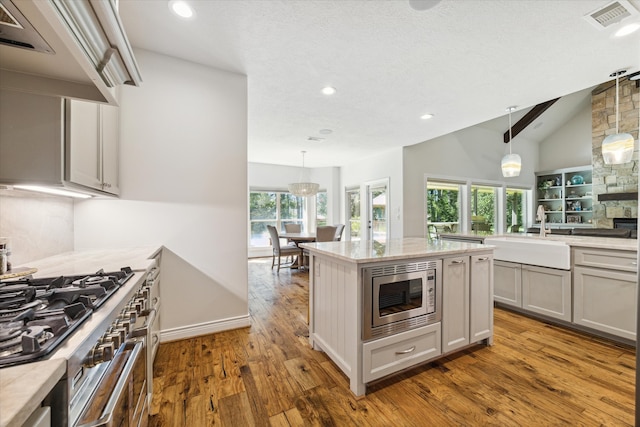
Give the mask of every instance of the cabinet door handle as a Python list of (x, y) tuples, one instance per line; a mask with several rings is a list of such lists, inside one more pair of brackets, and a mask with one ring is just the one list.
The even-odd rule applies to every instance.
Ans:
[(394, 352), (398, 355), (407, 354), (413, 352), (415, 350), (415, 346), (412, 347), (406, 350), (400, 351), (399, 351)]
[(632, 265), (636, 266), (637, 264), (637, 262), (636, 261), (632, 261), (631, 264)]
[(451, 264), (461, 264), (465, 262), (462, 260), (453, 260), (452, 259)]
[(477, 260), (481, 262), (482, 261), (486, 261), (490, 258), (488, 257), (481, 257), (477, 259)]

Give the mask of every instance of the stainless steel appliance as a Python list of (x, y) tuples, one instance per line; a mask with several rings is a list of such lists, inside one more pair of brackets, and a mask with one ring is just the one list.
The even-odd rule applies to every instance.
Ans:
[(363, 340), (373, 339), (394, 334), (440, 321), (442, 300), (441, 260), (434, 260), (400, 264), (384, 265), (365, 268), (363, 274)]
[(149, 355), (148, 343), (150, 320), (154, 318), (155, 311), (150, 302), (153, 284), (147, 272), (136, 272), (124, 267), (119, 272), (107, 273), (100, 271), (94, 275), (37, 279), (28, 278), (16, 281), (0, 282), (0, 367), (55, 357), (67, 359), (67, 374), (54, 388), (44, 403), (51, 408), (52, 424), (56, 426), (103, 425), (147, 425), (149, 395), (147, 366)]

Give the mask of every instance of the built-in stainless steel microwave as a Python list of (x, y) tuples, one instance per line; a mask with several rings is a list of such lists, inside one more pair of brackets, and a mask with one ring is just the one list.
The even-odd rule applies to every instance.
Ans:
[(363, 276), (364, 283), (363, 290), (363, 339), (367, 340), (395, 334), (407, 330), (437, 322), (441, 320), (442, 289), (441, 278), (441, 260), (433, 260), (402, 264), (385, 265), (365, 268)]

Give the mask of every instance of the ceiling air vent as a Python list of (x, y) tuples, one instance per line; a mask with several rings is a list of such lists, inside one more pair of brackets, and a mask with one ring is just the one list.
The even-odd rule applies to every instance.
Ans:
[(637, 15), (638, 11), (626, 0), (616, 0), (584, 16), (584, 19), (600, 30), (602, 30), (612, 25), (617, 23), (630, 16)]
[(55, 53), (52, 49), (11, 1), (7, 0), (0, 0), (0, 44), (46, 53)]

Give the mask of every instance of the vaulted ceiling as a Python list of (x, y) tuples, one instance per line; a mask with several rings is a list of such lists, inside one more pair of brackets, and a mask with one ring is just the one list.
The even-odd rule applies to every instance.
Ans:
[[(448, 133), (497, 118), (502, 131), (507, 130), (506, 107), (519, 105), (514, 121), (536, 104), (591, 88), (609, 79), (610, 72), (624, 67), (632, 73), (640, 69), (640, 32), (623, 38), (612, 37), (619, 24), (600, 31), (582, 17), (609, 2), (597, 0), (442, 0), (428, 10), (416, 11), (407, 0), (277, 0), (191, 0), (197, 18), (183, 21), (170, 13), (166, 0), (120, 0), (120, 10), (131, 45), (248, 76), (249, 133), (248, 156), (251, 162), (300, 165), (300, 150), (306, 150), (306, 166), (342, 166), (377, 151), (419, 143)], [(338, 90), (333, 96), (322, 95), (321, 89), (329, 84)], [(559, 114), (560, 101), (544, 114)], [(424, 113), (434, 113), (433, 119), (420, 120)], [(640, 10), (639, 0), (630, 0), (630, 4)], [(640, 21), (636, 14), (623, 22)], [(329, 128), (330, 135), (319, 132)], [(321, 142), (308, 140), (322, 137)]]

